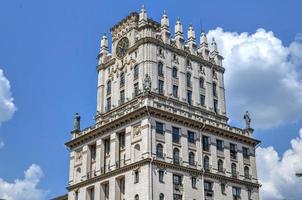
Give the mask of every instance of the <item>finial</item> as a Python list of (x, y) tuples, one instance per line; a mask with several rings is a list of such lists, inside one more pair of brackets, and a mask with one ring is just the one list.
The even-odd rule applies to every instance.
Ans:
[(108, 43), (106, 34), (104, 33), (101, 40), (101, 48), (107, 48), (108, 47)]
[(142, 5), (140, 14), (139, 15), (139, 21), (145, 21), (146, 23), (147, 19), (147, 14), (145, 8), (145, 7), (146, 6)]
[(194, 42), (195, 38), (195, 32), (192, 24), (189, 25), (188, 34), (188, 39), (192, 41), (193, 40)]
[(211, 43), (213, 50), (214, 51), (218, 52), (217, 44), (215, 38), (216, 37), (212, 37), (212, 43)]
[(74, 130), (72, 131), (80, 131), (80, 118), (81, 118), (79, 114), (77, 113), (75, 113), (74, 118)]
[(175, 34), (182, 34), (183, 32), (183, 28), (179, 17), (177, 17), (177, 19), (175, 27)]
[(168, 17), (166, 11), (167, 10), (164, 10), (163, 15), (161, 21), (161, 27), (164, 28), (164, 27), (167, 28), (169, 27), (169, 22)]

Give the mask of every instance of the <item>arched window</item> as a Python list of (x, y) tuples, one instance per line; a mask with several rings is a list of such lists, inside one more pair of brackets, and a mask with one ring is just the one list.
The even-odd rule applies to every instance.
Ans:
[(187, 87), (192, 87), (191, 82), (191, 74), (189, 73), (186, 74)]
[(191, 165), (195, 165), (195, 154), (192, 152), (190, 152), (189, 155), (189, 164)]
[(199, 82), (200, 88), (204, 88), (204, 80), (201, 76), (199, 79)]
[(107, 95), (111, 94), (111, 80), (108, 80), (107, 85)]
[(123, 71), (120, 76), (120, 87), (123, 87), (125, 84), (125, 76)]
[(174, 148), (173, 153), (173, 160), (174, 164), (179, 164), (180, 163), (179, 156), (179, 150), (176, 148)]
[(217, 92), (216, 89), (217, 91), (217, 86), (215, 82), (213, 82), (213, 96), (217, 97), (215, 96), (217, 96)]
[(223, 172), (223, 162), (220, 158), (218, 161), (218, 170), (219, 172)]
[(163, 67), (163, 65), (160, 61), (158, 64), (158, 76), (164, 76)]
[(134, 147), (134, 160), (137, 161), (140, 159), (140, 145), (138, 144), (137, 143)]
[(209, 161), (209, 157), (207, 156), (205, 156), (203, 161), (204, 161), (203, 165), (204, 163), (204, 170), (208, 172), (210, 171)]
[(244, 169), (244, 174), (245, 178), (249, 179), (249, 167), (245, 166)]
[(162, 193), (160, 193), (159, 198), (159, 200), (164, 200), (164, 194)]
[(163, 145), (159, 143), (158, 143), (156, 147), (156, 153), (157, 157), (162, 158), (163, 158)]
[(177, 68), (175, 67), (173, 67), (172, 72), (172, 76), (173, 78), (177, 78)]
[(237, 164), (233, 163), (231, 165), (231, 172), (233, 177), (236, 177), (237, 175), (236, 165)]
[(134, 199), (137, 200), (139, 200), (139, 196), (140, 195), (136, 194)]

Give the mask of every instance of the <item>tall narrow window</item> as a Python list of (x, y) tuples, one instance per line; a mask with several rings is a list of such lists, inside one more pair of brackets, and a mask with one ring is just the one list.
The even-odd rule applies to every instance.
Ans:
[(159, 200), (164, 200), (164, 194), (162, 193), (160, 193), (159, 198)]
[(173, 92), (173, 97), (177, 98), (178, 96), (178, 86), (177, 85), (173, 85), (173, 89), (172, 94)]
[(125, 101), (125, 90), (121, 90), (120, 93), (120, 105), (124, 103)]
[(225, 192), (226, 189), (226, 187), (225, 183), (221, 183), (221, 192), (222, 194), (226, 194), (226, 190)]
[(159, 170), (158, 172), (159, 176), (159, 181), (160, 183), (164, 183), (164, 171), (163, 170)]
[(120, 149), (124, 149), (125, 147), (125, 132), (123, 132), (119, 134), (119, 147)]
[(111, 98), (109, 98), (111, 97), (107, 98), (107, 102), (106, 111), (110, 111), (111, 109)]
[(156, 133), (163, 134), (164, 134), (164, 124), (160, 122), (156, 122)]
[(158, 82), (158, 93), (162, 95), (164, 94), (164, 81), (160, 80)]
[(200, 95), (200, 105), (203, 107), (205, 107), (205, 96), (204, 95)]
[(217, 87), (215, 81), (213, 84), (213, 96), (216, 97), (217, 95)]
[(196, 177), (191, 177), (191, 180), (192, 188), (198, 188), (196, 187), (197, 181)]
[(173, 67), (172, 72), (172, 76), (173, 78), (177, 78), (177, 68), (175, 67)]
[(204, 168), (205, 171), (208, 172), (210, 171), (209, 158), (208, 156), (204, 156), (203, 162)]
[(191, 80), (191, 74), (189, 73), (187, 73), (186, 76), (187, 87), (192, 87)]
[(209, 151), (210, 150), (210, 146), (209, 137), (207, 136), (202, 136), (203, 148), (204, 151)]
[(223, 151), (224, 149), (224, 145), (222, 140), (217, 139), (216, 142), (216, 147), (218, 151)]
[(252, 190), (250, 189), (248, 189), (247, 193), (248, 191), (248, 200), (251, 200), (252, 198)]
[(190, 105), (192, 105), (192, 91), (191, 90), (187, 90), (187, 103)]
[(240, 200), (241, 192), (241, 188), (235, 187), (232, 188), (233, 199), (236, 200)]
[(188, 142), (191, 143), (195, 144), (196, 140), (195, 137), (195, 133), (191, 131), (188, 131)]
[(135, 83), (134, 86), (134, 96), (138, 96), (139, 94), (139, 88), (138, 83)]
[(163, 78), (164, 74), (163, 69), (163, 65), (160, 61), (158, 64), (158, 76), (162, 76)]
[(177, 148), (174, 148), (173, 153), (173, 163), (176, 164), (180, 164), (179, 151)]
[(214, 112), (217, 113), (218, 113), (218, 100), (214, 99)]
[(87, 191), (88, 189), (87, 193), (88, 191), (88, 200), (94, 200), (94, 188), (88, 188)]
[(204, 80), (201, 76), (199, 79), (199, 85), (201, 89), (204, 89)]
[(134, 70), (134, 80), (138, 79), (139, 74), (139, 70), (138, 65), (135, 65)]
[(246, 179), (250, 179), (250, 176), (249, 167), (245, 166), (244, 169), (244, 176)]
[(189, 155), (189, 165), (190, 165), (194, 166), (195, 164), (195, 154), (192, 152), (190, 152)]
[(236, 144), (230, 143), (230, 155), (231, 159), (237, 159), (237, 145)]
[(213, 192), (212, 188), (213, 186), (211, 182), (207, 181), (205, 181), (204, 184), (204, 188), (205, 196), (209, 197), (213, 197)]
[(125, 75), (123, 71), (120, 76), (120, 87), (124, 87), (125, 83)]
[(249, 149), (245, 147), (242, 147), (243, 158), (245, 159), (249, 159), (249, 155), (250, 157), (249, 153)]
[(233, 177), (237, 177), (237, 172), (236, 165), (237, 164), (233, 163), (231, 165), (231, 172)]
[(172, 127), (172, 142), (177, 143), (179, 143), (180, 139), (180, 137), (179, 128), (175, 127)]
[(224, 172), (223, 167), (223, 162), (220, 158), (218, 161), (218, 171), (223, 173)]
[(134, 199), (137, 200), (139, 200), (139, 196), (140, 195), (136, 194)]
[(107, 95), (110, 95), (111, 93), (111, 80), (108, 80), (107, 85)]
[(109, 155), (110, 151), (110, 139), (108, 138), (109, 139), (105, 139), (104, 142), (105, 155)]
[(139, 172), (137, 169), (134, 173), (134, 183), (138, 183), (139, 181)]
[(163, 145), (159, 143), (158, 143), (156, 147), (156, 153), (157, 157), (161, 158), (165, 157), (163, 155)]

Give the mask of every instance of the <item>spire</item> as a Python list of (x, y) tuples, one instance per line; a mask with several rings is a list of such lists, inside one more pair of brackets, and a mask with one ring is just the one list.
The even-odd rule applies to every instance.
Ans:
[(203, 47), (208, 47), (208, 43), (207, 38), (205, 31), (202, 31), (200, 38), (200, 45)]
[(165, 10), (164, 11), (161, 21), (161, 28), (164, 29), (164, 28), (168, 29), (169, 27), (169, 22), (167, 14)]
[(195, 39), (195, 32), (193, 27), (192, 24), (190, 24), (187, 35), (189, 41), (193, 41), (194, 43)]
[(147, 22), (147, 13), (145, 9), (144, 5), (142, 5), (140, 14), (139, 15), (139, 21), (141, 22), (145, 21), (143, 22)]
[(183, 33), (183, 27), (181, 23), (180, 18), (178, 17), (176, 22), (175, 29), (175, 35), (182, 35)]
[(101, 52), (103, 50), (107, 50), (108, 48), (108, 41), (105, 33), (102, 37), (101, 42)]
[(211, 47), (212, 45), (212, 50), (213, 52), (217, 52), (218, 54), (218, 50), (216, 42), (214, 36), (212, 39)]

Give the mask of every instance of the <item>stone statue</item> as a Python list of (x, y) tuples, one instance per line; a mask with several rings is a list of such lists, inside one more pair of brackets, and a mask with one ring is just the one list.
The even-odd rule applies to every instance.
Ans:
[(244, 117), (243, 117), (245, 121), (245, 128), (248, 129), (252, 127), (250, 127), (251, 119), (248, 111), (246, 111)]
[(143, 90), (145, 94), (148, 93), (152, 92), (151, 91), (151, 77), (147, 74), (146, 74), (144, 79), (143, 86)]
[(80, 131), (80, 115), (77, 113), (75, 113), (74, 120), (74, 131)]

